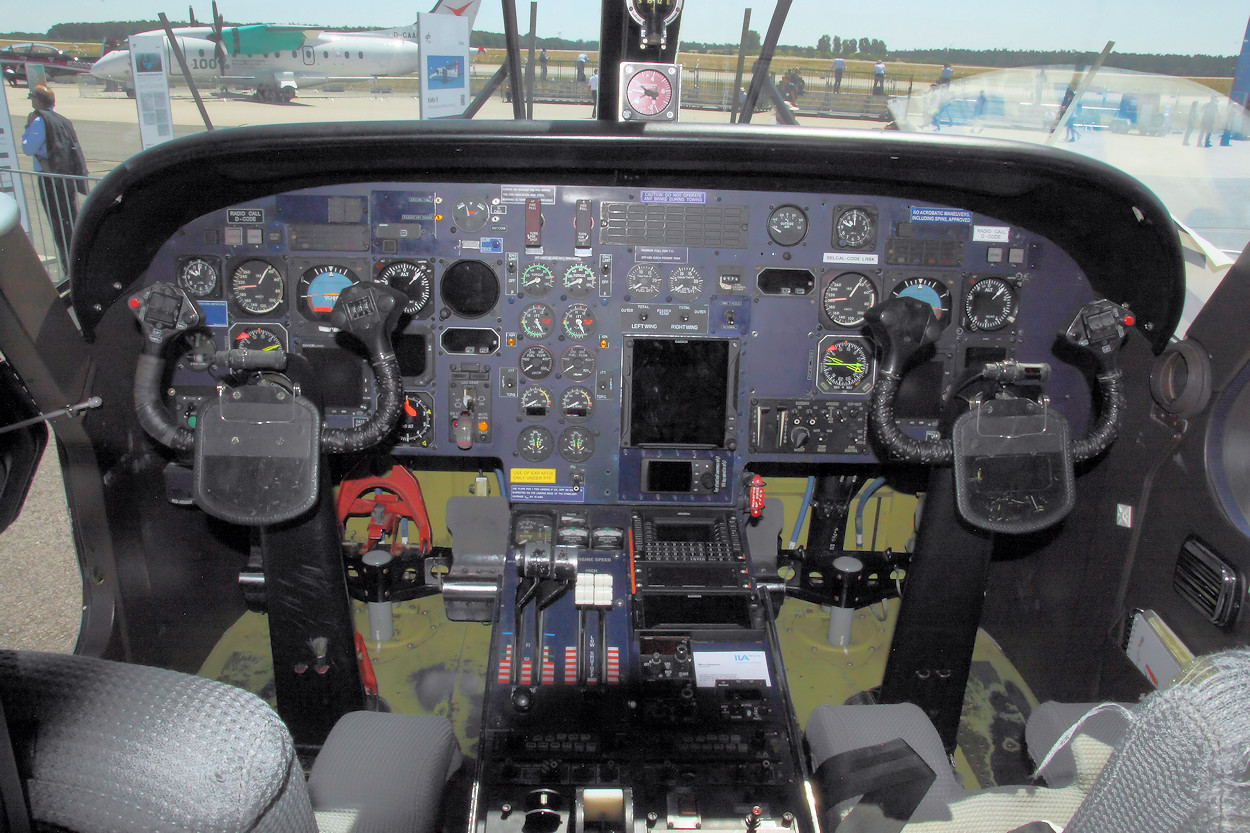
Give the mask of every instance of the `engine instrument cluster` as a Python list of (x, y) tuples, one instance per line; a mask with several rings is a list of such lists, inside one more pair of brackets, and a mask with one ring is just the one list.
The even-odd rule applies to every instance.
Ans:
[(487, 458), (503, 471), (513, 500), (540, 503), (732, 505), (743, 493), (743, 475), (753, 463), (872, 463), (878, 458), (867, 428), (869, 401), (877, 376), (875, 351), (863, 325), (866, 311), (890, 297), (912, 297), (931, 305), (943, 329), (936, 351), (905, 377), (897, 403), (901, 426), (917, 438), (935, 430), (944, 401), (987, 361), (1049, 361), (1056, 369), (1047, 391), (1077, 428), (1087, 416), (1084, 378), (1050, 354), (1055, 334), (1074, 305), (1095, 297), (1080, 269), (1060, 246), (1027, 229), (962, 209), (902, 198), (848, 194), (521, 184), (381, 182), (332, 186), (281, 194), (209, 213), (188, 224), (165, 244), (147, 270), (148, 282), (174, 280), (201, 304), (209, 326), (186, 337), (171, 366), (166, 405), (189, 428), (222, 372), (210, 365), (213, 349), (285, 350), (304, 359), (319, 390), (327, 426), (347, 427), (367, 419), (377, 399), (365, 353), (327, 321), (340, 292), (361, 280), (386, 283), (408, 297), (395, 343), (406, 391), (400, 426), (388, 442), (394, 455)]

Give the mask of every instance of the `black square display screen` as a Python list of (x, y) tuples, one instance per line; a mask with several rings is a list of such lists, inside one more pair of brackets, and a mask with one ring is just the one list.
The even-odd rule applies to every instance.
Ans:
[(635, 447), (654, 446), (676, 446), (722, 448), (726, 443), (728, 399), (730, 382), (730, 343), (724, 340), (692, 339), (637, 338), (632, 340), (629, 351), (630, 395), (628, 414), (628, 444)]

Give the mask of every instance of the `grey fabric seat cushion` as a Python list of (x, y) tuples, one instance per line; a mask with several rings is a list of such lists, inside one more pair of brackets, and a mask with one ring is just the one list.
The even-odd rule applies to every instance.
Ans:
[[(1128, 727), (1128, 719), (1119, 710), (1103, 710), (1090, 715), (1091, 711), (1103, 704), (1093, 703), (1060, 703), (1049, 701), (1033, 709), (1026, 724), (1025, 736), (1027, 751), (1035, 767), (1039, 766), (1064, 733), (1086, 717), (1077, 734), (1090, 737), (1107, 746), (1113, 747), (1119, 743)], [(1049, 787), (1061, 787), (1069, 785), (1078, 776), (1076, 760), (1070, 747), (1066, 745), (1055, 752), (1043, 772), (1038, 773)]]
[(427, 833), (438, 828), (438, 811), (446, 781), (462, 762), (451, 722), (439, 716), (354, 712), (341, 718), (330, 733), (309, 777), (308, 788), (321, 833), (344, 830), (360, 833), (394, 832)]
[(26, 784), (32, 817), (38, 822), (74, 831), (231, 833), (262, 830), (277, 833), (310, 833), (317, 829), (302, 773), (286, 726), (261, 699), (235, 687), (175, 672), (73, 656), (0, 650), (0, 692), (21, 775)]

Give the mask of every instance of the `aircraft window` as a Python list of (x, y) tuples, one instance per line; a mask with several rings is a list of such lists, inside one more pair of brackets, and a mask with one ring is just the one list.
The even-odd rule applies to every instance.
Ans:
[(363, 51), (359, 51), (361, 52), (358, 52), (358, 57), (359, 59), (363, 59), (364, 58)]
[(291, 57), (295, 59), (298, 55), (298, 52), (294, 49), (291, 53)]
[(323, 56), (324, 58), (328, 58), (328, 50), (323, 50)]
[(198, 53), (200, 57), (203, 57), (205, 53), (203, 49), (198, 49)]

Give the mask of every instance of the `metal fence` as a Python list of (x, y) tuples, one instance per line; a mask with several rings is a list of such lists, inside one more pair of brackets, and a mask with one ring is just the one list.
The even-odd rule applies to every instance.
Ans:
[(0, 171), (0, 192), (10, 194), (18, 201), (22, 224), (51, 279), (59, 286), (67, 281), (69, 247), (81, 199), (102, 177), (72, 176), (23, 170)]

